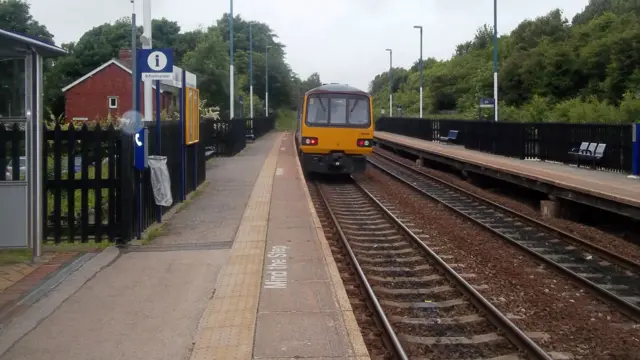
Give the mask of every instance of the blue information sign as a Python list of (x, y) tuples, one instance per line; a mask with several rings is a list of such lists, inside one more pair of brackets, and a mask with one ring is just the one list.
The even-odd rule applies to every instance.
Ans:
[(137, 59), (138, 71), (141, 75), (141, 79), (158, 80), (173, 80), (173, 49), (137, 49)]
[(481, 98), (480, 101), (480, 107), (483, 108), (493, 108), (495, 104), (495, 99), (493, 98)]
[(146, 135), (147, 129), (143, 128), (137, 131), (134, 136), (134, 167), (141, 171), (147, 167), (147, 159), (148, 157), (146, 141)]

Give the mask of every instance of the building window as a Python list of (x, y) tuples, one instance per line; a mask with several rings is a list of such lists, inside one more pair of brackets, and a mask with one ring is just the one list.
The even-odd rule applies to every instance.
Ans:
[(110, 109), (117, 109), (118, 107), (118, 97), (112, 96), (108, 98), (108, 105)]

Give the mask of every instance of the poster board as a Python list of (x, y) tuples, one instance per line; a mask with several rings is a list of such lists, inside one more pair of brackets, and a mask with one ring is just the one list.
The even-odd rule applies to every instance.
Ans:
[(185, 141), (186, 145), (190, 145), (199, 142), (200, 117), (199, 104), (200, 104), (199, 97), (199, 89), (186, 86), (185, 95)]

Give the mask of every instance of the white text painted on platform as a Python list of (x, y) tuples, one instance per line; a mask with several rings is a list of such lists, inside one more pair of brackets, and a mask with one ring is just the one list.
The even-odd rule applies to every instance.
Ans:
[(287, 286), (287, 256), (288, 246), (273, 246), (267, 254), (267, 259), (266, 272), (264, 277), (265, 281), (264, 286), (265, 289), (285, 289)]

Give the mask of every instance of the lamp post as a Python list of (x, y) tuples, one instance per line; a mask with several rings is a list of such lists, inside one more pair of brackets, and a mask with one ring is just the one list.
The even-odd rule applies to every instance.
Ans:
[(392, 106), (393, 101), (392, 88), (392, 49), (387, 49), (385, 50), (389, 52), (390, 60), (390, 64), (388, 76), (389, 80), (389, 117), (393, 117)]
[(419, 62), (420, 70), (420, 91), (419, 89), (420, 97), (419, 101), (420, 105), (420, 118), (424, 117), (423, 116), (423, 27), (421, 26), (415, 25), (414, 28), (416, 28), (420, 30), (420, 64)]
[[(151, 6), (151, 0), (143, 0), (143, 28), (142, 47), (145, 49), (152, 49), (152, 29)], [(144, 117), (147, 121), (151, 121), (153, 117), (152, 83), (152, 80), (144, 79)]]
[(265, 78), (265, 116), (269, 117), (269, 86), (268, 65), (268, 50), (273, 46), (269, 45), (268, 44), (265, 48), (265, 63), (266, 67)]
[(494, 0), (494, 37), (493, 41), (494, 45), (493, 54), (494, 78), (494, 108), (495, 122), (498, 122), (498, 63), (497, 65), (498, 57), (498, 48), (497, 25), (497, 0)]
[[(130, 0), (132, 7), (132, 16), (131, 20), (132, 24), (131, 44), (132, 76), (132, 109), (137, 111), (138, 97), (139, 96), (138, 87), (139, 84), (136, 84), (137, 74), (137, 30), (136, 21), (135, 4), (135, 0)], [(139, 121), (137, 115), (135, 119), (129, 119), (132, 121)], [(137, 122), (135, 126), (140, 126)]]
[(250, 95), (250, 117), (253, 121), (254, 116), (253, 99), (253, 61), (252, 57), (253, 49), (252, 28), (252, 24), (250, 21), (249, 26), (249, 36), (250, 48), (249, 61), (250, 83)]
[(229, 48), (230, 56), (230, 70), (229, 74), (230, 78), (230, 119), (233, 119), (235, 115), (234, 100), (234, 73), (233, 54), (234, 50), (233, 39), (233, 0), (230, 0), (229, 26), (229, 38), (230, 44)]

